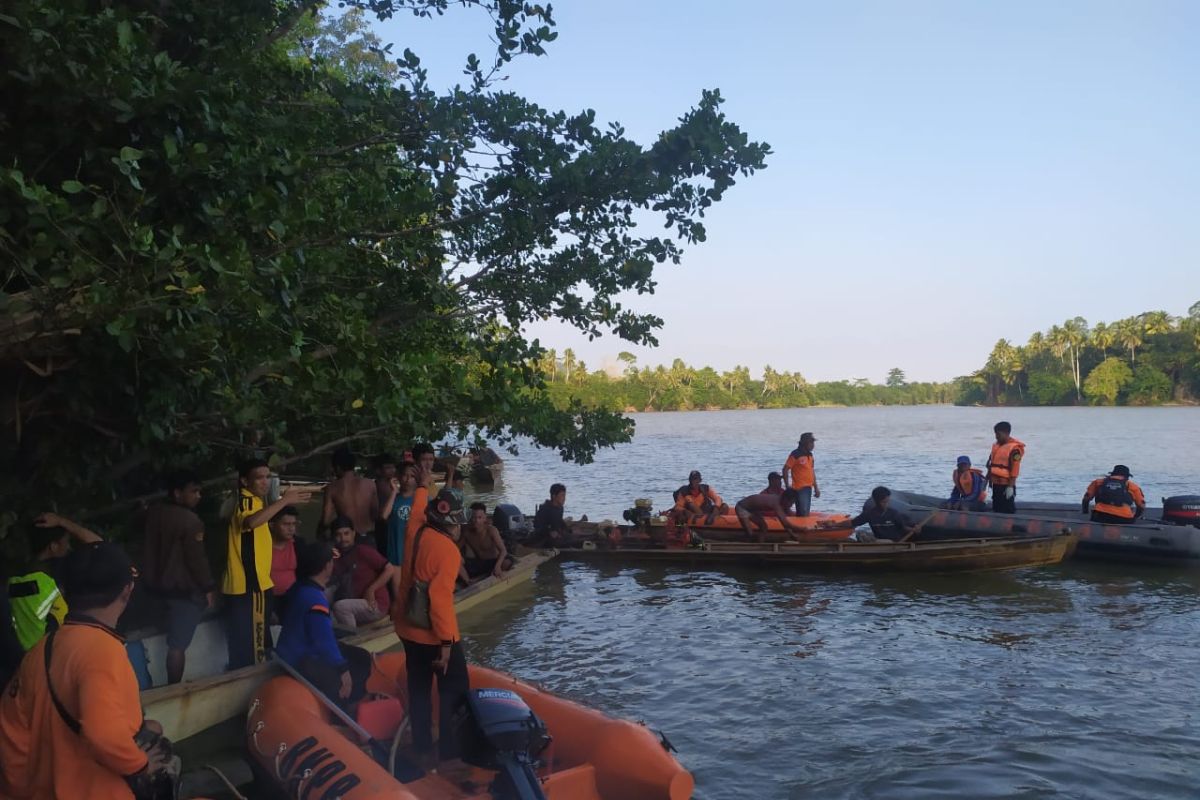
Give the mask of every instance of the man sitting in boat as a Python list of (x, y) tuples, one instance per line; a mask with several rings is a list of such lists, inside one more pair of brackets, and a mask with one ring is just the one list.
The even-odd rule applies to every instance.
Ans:
[(688, 484), (682, 486), (674, 493), (675, 505), (673, 510), (677, 524), (697, 523), (703, 520), (705, 524), (712, 524), (716, 515), (728, 513), (728, 507), (721, 498), (709, 485), (703, 483), (700, 471), (694, 470), (689, 475)]
[(507, 549), (497, 529), (488, 519), (486, 505), (480, 501), (471, 505), (471, 516), (463, 531), (462, 542), (463, 563), (459, 578), (469, 583), (473, 580), (490, 576), (499, 578), (504, 571), (511, 568), (512, 560), (508, 555)]
[(899, 540), (918, 533), (923, 525), (910, 526), (901, 513), (890, 507), (890, 491), (887, 487), (879, 486), (872, 491), (871, 498), (864, 506), (862, 513), (852, 519), (849, 524), (853, 527), (868, 524), (872, 532), (868, 535), (858, 534), (859, 541), (872, 541), (876, 539)]
[(567, 491), (565, 484), (555, 483), (550, 486), (550, 498), (538, 507), (535, 516), (533, 526), (533, 544), (545, 547), (554, 547), (562, 544), (568, 532), (563, 516)]
[[(785, 530), (789, 532), (794, 540), (799, 541), (801, 529), (793, 525), (788, 518), (787, 510), (795, 502), (794, 491), (789, 489), (779, 494), (772, 494), (766, 491), (743, 498), (736, 504), (734, 510), (741, 525), (748, 537), (753, 536), (760, 542), (765, 541), (765, 533), (769, 529), (764, 515), (777, 516)], [(757, 536), (750, 528), (751, 521), (757, 528)]]
[(970, 458), (964, 454), (957, 458), (957, 465), (952, 477), (953, 485), (952, 494), (945, 505), (947, 509), (974, 511), (986, 511), (987, 480), (982, 471), (972, 467)]
[(1131, 523), (1143, 515), (1146, 505), (1144, 494), (1140, 487), (1131, 480), (1131, 474), (1128, 466), (1117, 464), (1108, 475), (1093, 480), (1084, 494), (1082, 501), (1082, 513), (1087, 514), (1092, 500), (1095, 499), (1095, 506), (1091, 513), (1091, 521), (1120, 524)]
[(336, 639), (325, 591), (339, 557), (339, 551), (329, 542), (303, 542), (297, 549), (297, 581), (287, 595), (276, 654), (295, 668), (328, 698), (345, 703), (355, 702), (362, 697), (371, 665), (371, 654), (360, 648), (340, 644)]
[(391, 601), (388, 586), (393, 580), (399, 581), (397, 568), (390, 563), (368, 542), (357, 537), (351, 520), (339, 517), (333, 522), (334, 542), (339, 552), (338, 562), (333, 571), (333, 582), (336, 587), (332, 613), (337, 625), (354, 630), (361, 624), (368, 624), (382, 619), (388, 612)]

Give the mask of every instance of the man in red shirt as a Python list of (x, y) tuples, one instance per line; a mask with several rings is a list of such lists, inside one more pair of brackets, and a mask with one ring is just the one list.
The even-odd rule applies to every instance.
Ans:
[(333, 576), (333, 583), (335, 587), (332, 615), (337, 624), (355, 630), (359, 624), (368, 624), (383, 618), (391, 607), (388, 585), (394, 578), (398, 578), (397, 571), (378, 550), (369, 544), (358, 541), (352, 522), (347, 518), (339, 517), (333, 521), (334, 542), (340, 552)]

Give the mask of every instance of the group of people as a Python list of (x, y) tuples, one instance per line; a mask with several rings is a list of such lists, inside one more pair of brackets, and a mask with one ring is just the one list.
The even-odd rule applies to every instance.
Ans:
[[(747, 535), (761, 537), (768, 527), (766, 517), (777, 517), (785, 531), (798, 539), (801, 531), (788, 516), (810, 516), (812, 499), (820, 497), (813, 451), (817, 440), (812, 432), (805, 432), (788, 456), (780, 472), (769, 472), (766, 489), (737, 501), (733, 510)], [(1016, 514), (1016, 491), (1027, 445), (1012, 436), (1012, 424), (1003, 420), (992, 427), (995, 439), (983, 470), (973, 466), (969, 455), (959, 455), (952, 476), (951, 494), (942, 506), (951, 509)], [(1129, 467), (1118, 464), (1107, 474), (1091, 482), (1082, 498), (1082, 513), (1088, 514), (1091, 503), (1095, 504), (1090, 513), (1092, 520), (1119, 524), (1135, 521), (1145, 512), (1145, 499), (1142, 490), (1132, 481)], [(668, 513), (677, 525), (713, 524), (715, 516), (730, 513), (729, 507), (698, 471), (691, 471), (688, 482), (674, 492), (674, 505)], [(920, 532), (921, 525), (909, 525), (898, 511), (890, 507), (891, 491), (885, 486), (876, 487), (861, 513), (850, 521), (855, 526), (868, 525), (876, 539), (906, 539)]]
[(361, 698), (372, 662), (368, 652), (339, 644), (334, 627), (352, 628), (390, 616), (405, 649), (414, 746), (423, 759), (432, 757), (432, 682), (437, 675), (443, 731), (467, 687), (467, 671), (454, 609), (455, 588), (488, 575), (500, 576), (512, 563), (505, 541), (488, 518), (486, 505), (475, 502), (466, 518), (462, 482), (451, 468), (443, 489), (434, 491), (434, 449), (419, 443), (398, 463), (380, 456), (374, 480), (356, 475), (353, 454), (339, 450), (314, 541), (299, 539), (300, 507), (311, 499), (311, 489), (289, 486), (271, 498), (272, 475), (265, 460), (249, 460), (239, 466), (237, 491), (226, 535), (227, 552), (223, 572), (216, 580), (205, 548), (205, 525), (197, 512), (202, 486), (196, 474), (181, 471), (167, 476), (165, 501), (147, 508), (141, 522), (145, 537), (140, 571), (121, 548), (68, 518), (47, 512), (36, 519), (31, 530), (31, 562), (9, 580), (0, 616), (0, 683), (7, 686), (0, 703), (0, 797), (151, 797), (178, 777), (178, 763), (158, 723), (142, 719), (138, 679), (117, 626), (139, 581), (166, 615), (167, 680), (181, 681), (186, 668), (186, 653), (202, 616), (222, 595), (227, 613), (229, 669), (263, 662), (272, 648), (269, 625), (273, 615), (282, 625), (274, 651), (332, 699), (347, 704)]

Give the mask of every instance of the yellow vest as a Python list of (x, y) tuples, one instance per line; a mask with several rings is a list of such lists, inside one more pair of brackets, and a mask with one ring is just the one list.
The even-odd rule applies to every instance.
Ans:
[(272, 558), (272, 539), (268, 524), (264, 523), (250, 530), (246, 529), (245, 520), (264, 508), (263, 500), (242, 487), (238, 504), (230, 521), (227, 539), (228, 552), (227, 563), (221, 590), (226, 595), (240, 595), (248, 592), (247, 573), (257, 577), (257, 591), (265, 591), (274, 586), (270, 576)]

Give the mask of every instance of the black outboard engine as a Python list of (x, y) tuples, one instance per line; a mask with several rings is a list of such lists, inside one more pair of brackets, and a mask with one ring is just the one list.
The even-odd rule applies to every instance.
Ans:
[(469, 691), (455, 719), (455, 732), (463, 761), (480, 768), (497, 770), (498, 774), (489, 789), (493, 796), (505, 800), (546, 800), (535, 770), (538, 757), (551, 742), (544, 723), (536, 716), (520, 696), (509, 690), (484, 688)]
[(652, 503), (650, 499), (636, 499), (634, 508), (628, 509), (623, 512), (623, 518), (632, 525), (643, 529), (647, 529), (653, 515), (652, 510)]
[(1163, 522), (1179, 525), (1200, 527), (1200, 495), (1185, 495), (1166, 498), (1163, 499)]
[(493, 523), (507, 544), (508, 540), (517, 541), (527, 539), (533, 530), (532, 522), (525, 517), (517, 506), (510, 504), (496, 504), (493, 515)]

